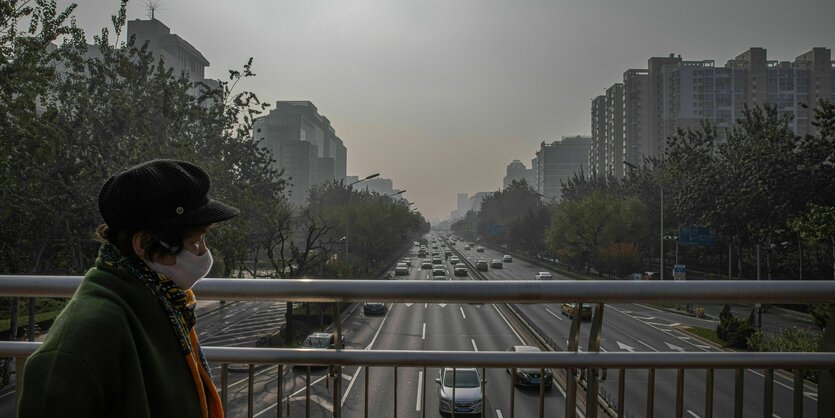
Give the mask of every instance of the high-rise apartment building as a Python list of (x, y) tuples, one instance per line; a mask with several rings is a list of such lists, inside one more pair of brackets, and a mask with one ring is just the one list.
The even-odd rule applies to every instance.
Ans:
[(605, 141), (606, 145), (605, 164), (605, 174), (619, 178), (623, 176), (624, 145), (623, 130), (623, 83), (616, 83), (606, 89), (605, 102)]
[(346, 149), (342, 141), (336, 134), (328, 119), (318, 113), (318, 109), (310, 101), (279, 101), (269, 114), (256, 119), (253, 125), (254, 137), (261, 141), (261, 145), (272, 151), (277, 166), (285, 170), (285, 175), (289, 180), (289, 192), (291, 201), (298, 204), (304, 203), (307, 197), (307, 192), (313, 185), (330, 180), (345, 180)]
[(606, 96), (601, 95), (596, 97), (592, 100), (591, 111), (591, 142), (588, 165), (590, 174), (596, 176), (603, 176), (606, 172), (606, 158), (607, 150), (606, 127)]
[(575, 136), (573, 137), (564, 137), (560, 140), (549, 143), (541, 142), (540, 148), (536, 153), (537, 166), (536, 181), (536, 188), (537, 192), (549, 199), (559, 201), (562, 195), (561, 185), (566, 182), (575, 174), (583, 170), (588, 171), (588, 157), (592, 142), (592, 138), (588, 136)]
[[(615, 85), (608, 89), (606, 96), (598, 96), (592, 103), (592, 133), (594, 145), (588, 156), (593, 174), (610, 173), (619, 177), (624, 174), (617, 161), (624, 160), (632, 164), (640, 164), (646, 157), (663, 157), (667, 139), (676, 134), (679, 129), (698, 128), (705, 121), (717, 127), (718, 143), (725, 140), (746, 106), (772, 105), (791, 118), (790, 127), (797, 135), (816, 134), (813, 110), (819, 99), (835, 100), (835, 74), (830, 48), (816, 47), (791, 61), (769, 61), (764, 48), (751, 48), (729, 61), (722, 67), (716, 67), (713, 60), (688, 61), (672, 54), (667, 57), (651, 57), (647, 69), (631, 69), (624, 72), (621, 97), (621, 109), (610, 100), (618, 96)], [(622, 140), (616, 140), (619, 127), (613, 122), (621, 119)], [(600, 160), (606, 161), (606, 170), (600, 170)], [(605, 129), (601, 128), (601, 118), (605, 118)]]

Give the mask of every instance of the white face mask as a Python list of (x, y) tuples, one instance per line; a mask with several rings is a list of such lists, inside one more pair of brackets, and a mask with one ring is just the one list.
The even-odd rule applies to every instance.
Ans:
[(148, 261), (147, 263), (152, 270), (164, 275), (174, 281), (182, 290), (190, 290), (196, 282), (208, 274), (213, 264), (213, 259), (208, 248), (205, 253), (200, 256), (194, 254), (187, 250), (183, 250), (177, 255), (175, 264), (170, 266)]

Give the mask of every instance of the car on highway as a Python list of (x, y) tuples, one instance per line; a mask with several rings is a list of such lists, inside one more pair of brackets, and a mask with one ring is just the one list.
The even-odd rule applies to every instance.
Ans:
[(446, 275), (446, 271), (444, 268), (440, 267), (434, 267), (432, 271), (432, 279), (435, 280), (445, 280), (447, 279)]
[[(516, 368), (515, 382), (517, 386), (540, 386), (541, 383), (546, 387), (551, 387), (553, 380), (553, 372), (551, 369), (531, 368)], [(506, 351), (517, 352), (542, 352), (538, 347), (521, 345), (511, 347)], [(506, 370), (508, 374), (512, 374), (514, 369), (508, 367)]]
[(481, 414), (483, 406), (483, 382), (481, 376), (476, 368), (442, 368), (435, 382), (439, 384), (439, 411), (442, 415), (447, 414), (452, 414), (454, 409), (455, 414)]
[(476, 263), (476, 269), (480, 271), (488, 271), (488, 264), (486, 260), (478, 260)]
[(538, 272), (534, 274), (534, 278), (537, 280), (552, 280), (553, 278), (552, 274), (549, 272)]
[(455, 264), (454, 267), (453, 271), (455, 276), (467, 276), (468, 272), (467, 268), (465, 264), (459, 262), (459, 263)]
[(466, 244), (463, 248), (465, 250), (470, 250), (471, 246), (470, 248), (470, 245)]
[(476, 250), (476, 252), (482, 253), (484, 252), (484, 248), (482, 247), (477, 247)]
[(427, 252), (426, 249), (422, 248), (418, 251), (418, 257), (423, 258), (427, 256)]
[(411, 259), (408, 257), (403, 257), (400, 262), (404, 263), (408, 266), (411, 267)]
[(513, 260), (511, 256), (509, 255), (503, 255), (502, 261), (505, 263), (512, 263)]
[(421, 269), (432, 269), (433, 265), (431, 261), (426, 260), (421, 262)]
[(432, 260), (432, 264), (435, 265), (442, 265), (443, 263), (443, 259), (438, 256), (439, 257), (433, 257)]
[[(304, 349), (324, 350), (329, 349), (335, 349), (335, 337), (333, 333), (325, 332), (316, 332), (307, 336), (300, 346), (299, 348)], [(294, 364), (294, 367), (327, 367), (324, 365), (316, 365)], [(344, 347), (344, 336), (342, 336), (342, 347)]]
[(408, 275), (409, 273), (409, 268), (407, 264), (405, 263), (398, 263), (395, 268), (395, 275), (399, 276), (402, 275)]
[(447, 249), (447, 250), (444, 251), (444, 258), (450, 258), (452, 255), (452, 251)]
[(497, 259), (493, 259), (490, 263), (490, 268), (498, 269), (502, 269), (503, 268), (503, 264), (501, 260)]
[(387, 305), (382, 302), (363, 302), (363, 313), (366, 315), (385, 315), (387, 311)]
[(449, 261), (453, 266), (459, 263), (460, 262), (460, 258), (457, 256), (451, 256), (450, 258), (449, 256)]
[[(566, 315), (573, 319), (576, 309), (576, 303), (562, 303), (561, 307), (562, 313)], [(590, 305), (582, 304), (580, 316), (581, 319), (591, 319), (592, 315), (592, 309)]]

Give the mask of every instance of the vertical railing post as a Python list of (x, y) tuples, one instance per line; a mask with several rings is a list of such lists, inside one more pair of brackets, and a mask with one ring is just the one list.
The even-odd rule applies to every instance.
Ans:
[(735, 369), (735, 390), (734, 394), (735, 398), (734, 405), (734, 418), (742, 418), (744, 410), (743, 404), (744, 398), (744, 369)]
[(773, 369), (766, 369), (764, 375), (764, 383), (763, 406), (763, 418), (773, 418), (773, 383), (774, 373)]
[(714, 377), (714, 369), (706, 369), (706, 387), (705, 410), (705, 418), (713, 418), (713, 399)]
[(517, 368), (512, 368), (511, 376), (510, 399), (510, 418), (515, 418), (515, 392), (517, 373)]
[(228, 381), (228, 364), (224, 362), (221, 366), (221, 400), (224, 416), (228, 416), (228, 388), (229, 390)]
[(254, 414), (254, 364), (248, 364), (248, 381), (247, 388), (248, 392), (247, 413), (247, 417), (252, 418)]
[(655, 369), (651, 368), (648, 371), (647, 394), (647, 398), (646, 413), (647, 418), (653, 418), (654, 414), (654, 401), (655, 379)]
[[(342, 368), (340, 364), (333, 367), (334, 373), (333, 404), (333, 414), (334, 418), (341, 418), (341, 404), (340, 400), (341, 396), (341, 392)], [(334, 320), (334, 348), (338, 351), (343, 349), (341, 326), (341, 302), (336, 302), (334, 305), (333, 322)]]
[(624, 398), (625, 394), (625, 369), (619, 369), (618, 384), (618, 418), (624, 418), (625, 414), (625, 402)]
[(369, 402), (369, 367), (365, 365), (364, 370), (365, 379), (364, 377), (364, 418), (368, 418)]
[[(282, 409), (283, 387), (283, 365), (279, 364), (277, 368), (277, 406), (276, 404), (277, 412), (277, 418), (281, 418), (282, 414)], [(226, 414), (223, 415), (226, 416)]]
[[(586, 416), (589, 418), (597, 418), (598, 414), (597, 400), (599, 391), (598, 374), (598, 369), (588, 369), (586, 380)], [(599, 352), (604, 311), (604, 304), (598, 303), (593, 315), (589, 336), (587, 350), (589, 352)], [(577, 314), (582, 318), (582, 306), (580, 306), (580, 310)]]
[(676, 418), (683, 418), (683, 407), (684, 385), (684, 369), (678, 369), (677, 372), (676, 395), (676, 404), (675, 406), (676, 410), (675, 412)]
[(803, 375), (801, 369), (793, 369), (794, 380), (793, 401), (793, 408), (795, 417), (803, 417), (803, 400), (804, 392)]
[[(818, 393), (835, 393), (835, 370), (831, 369), (818, 369)], [(818, 418), (831, 417), (835, 414), (835, 396), (822, 396), (818, 398)], [(835, 352), (835, 326), (827, 326), (822, 335), (819, 348), (819, 352)], [(835, 314), (829, 320), (830, 324), (835, 323)], [(832, 249), (835, 251), (835, 244)]]
[[(566, 405), (565, 418), (576, 418), (576, 413), (577, 382), (575, 379), (575, 369), (569, 367), (566, 374)], [(579, 341), (581, 322), (582, 303), (574, 303), (574, 311), (571, 316), (572, 322), (569, 337), (568, 351), (577, 353), (579, 346)]]

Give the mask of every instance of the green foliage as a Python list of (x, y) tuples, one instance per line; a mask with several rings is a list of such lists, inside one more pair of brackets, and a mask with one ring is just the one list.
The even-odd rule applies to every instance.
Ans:
[[(799, 328), (788, 328), (782, 330), (777, 334), (771, 335), (758, 331), (749, 336), (747, 340), (747, 345), (749, 350), (759, 352), (816, 352), (820, 350), (821, 337)], [(814, 369), (803, 369), (804, 378), (817, 383), (818, 372)]]
[(623, 276), (640, 268), (640, 259), (636, 238), (641, 236), (646, 227), (645, 219), (645, 206), (636, 198), (621, 198), (599, 192), (594, 192), (582, 199), (564, 201), (557, 207), (546, 235), (549, 248), (563, 260), (580, 269), (589, 266), (604, 274)]
[(810, 311), (811, 314), (815, 323), (821, 331), (824, 331), (835, 313), (835, 304), (829, 303), (825, 303), (823, 304), (819, 304), (814, 306)]
[[(252, 118), (265, 108), (253, 93), (234, 93), (231, 86), (241, 79), (252, 76), (250, 59), (242, 71), (231, 71), (229, 82), (222, 81), (213, 86), (191, 81), (168, 68), (142, 45), (135, 45), (133, 38), (111, 46), (110, 31), (105, 29), (89, 49), (80, 30), (63, 22), (69, 18), (73, 7), (57, 14), (54, 2), (39, 1), (33, 6), (20, 7), (20, 2), (3, 3), (4, 10), (17, 9), (12, 18), (3, 13), (0, 70), (0, 162), (0, 197), (5, 202), (0, 212), (0, 271), (7, 273), (82, 273), (92, 262), (98, 246), (90, 233), (99, 222), (95, 199), (101, 183), (112, 173), (153, 158), (176, 158), (195, 162), (206, 168), (213, 180), (212, 197), (231, 202), (247, 213), (261, 198), (279, 198), (285, 184), (280, 172), (270, 168), (271, 156), (250, 137)], [(236, 266), (236, 259), (245, 256), (246, 225), (237, 219), (218, 227), (212, 247), (227, 267)], [(113, 19), (117, 39), (125, 23), (125, 2)], [(32, 19), (29, 33), (18, 33), (15, 25), (22, 18)], [(69, 36), (58, 48), (49, 45), (59, 36)]]
[(744, 320), (736, 316), (731, 313), (729, 305), (725, 304), (720, 314), (720, 322), (717, 327), (716, 332), (718, 338), (725, 342), (728, 347), (739, 349), (744, 349), (748, 348), (748, 340), (755, 331), (755, 322), (754, 311), (752, 310), (748, 317)]

